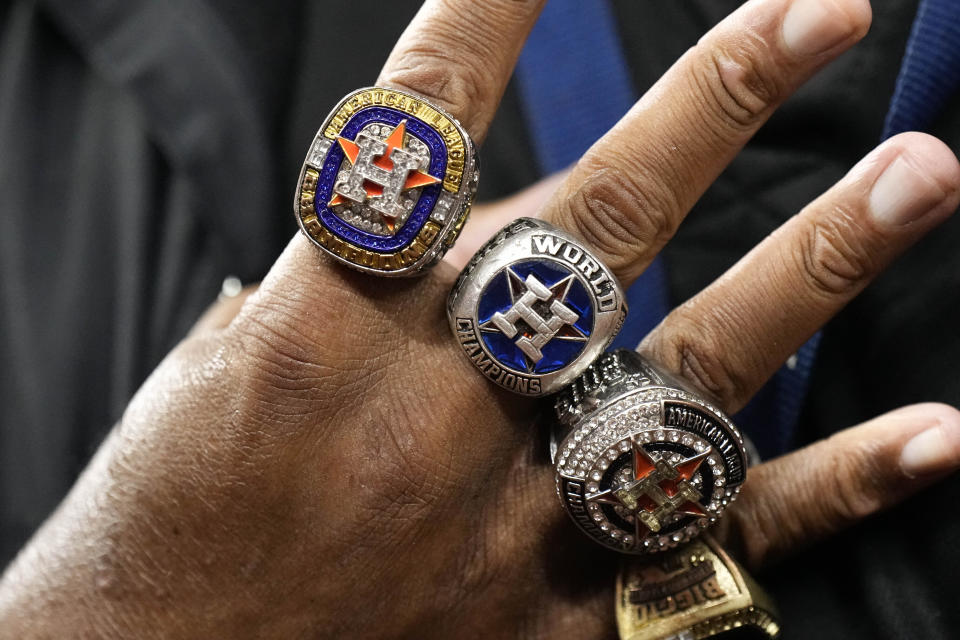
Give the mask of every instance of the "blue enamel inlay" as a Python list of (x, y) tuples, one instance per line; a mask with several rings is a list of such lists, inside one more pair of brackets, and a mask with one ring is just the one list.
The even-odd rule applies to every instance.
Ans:
[[(480, 295), (477, 314), (478, 321), (481, 325), (489, 321), (495, 312), (506, 312), (513, 304), (510, 293), (508, 272), (506, 268), (494, 277)], [(531, 373), (544, 374), (561, 369), (578, 357), (588, 342), (554, 338), (541, 348), (543, 356), (532, 368)], [(514, 343), (519, 336), (510, 339), (490, 325), (488, 329), (481, 330), (481, 336), (489, 352), (500, 362), (511, 369), (522, 371), (528, 371), (527, 357)], [(580, 278), (575, 277), (564, 303), (578, 314), (579, 320), (573, 325), (587, 338), (592, 334), (594, 323), (594, 309), (591, 296)], [(508, 267), (524, 281), (531, 273), (546, 286), (550, 287), (574, 272), (559, 262), (543, 260), (529, 260), (512, 264)]]
[[(418, 200), (403, 227), (393, 236), (383, 236), (369, 233), (356, 228), (338, 217), (326, 204), (333, 198), (333, 186), (345, 155), (339, 144), (334, 144), (327, 155), (320, 173), (314, 206), (319, 219), (332, 232), (346, 241), (369, 250), (384, 253), (393, 252), (410, 244), (428, 219), (442, 187), (440, 183), (424, 187)], [(403, 120), (407, 121), (406, 132), (415, 136), (425, 143), (429, 149), (431, 158), (428, 174), (441, 177), (445, 174), (447, 150), (442, 138), (435, 130), (421, 120), (399, 110), (386, 107), (369, 107), (354, 113), (339, 135), (349, 140), (354, 140), (358, 132), (365, 126), (374, 122), (396, 126)]]

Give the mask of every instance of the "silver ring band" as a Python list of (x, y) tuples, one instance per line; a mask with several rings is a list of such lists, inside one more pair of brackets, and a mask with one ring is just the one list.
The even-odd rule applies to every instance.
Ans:
[(715, 522), (737, 495), (744, 480), (748, 463), (743, 437), (730, 420), (693, 388), (632, 351), (620, 349), (604, 355), (555, 399), (556, 424), (550, 451), (556, 467), (557, 488), (562, 503), (577, 525), (597, 542), (623, 553), (657, 552), (684, 543)]

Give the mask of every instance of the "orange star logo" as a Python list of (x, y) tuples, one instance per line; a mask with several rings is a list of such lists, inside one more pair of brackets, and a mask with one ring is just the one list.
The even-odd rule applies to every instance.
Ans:
[(650, 532), (659, 532), (664, 523), (664, 518), (674, 513), (702, 517), (709, 515), (698, 501), (703, 496), (690, 482), (710, 453), (709, 450), (671, 465), (664, 459), (655, 459), (634, 439), (631, 444), (633, 479), (585, 497), (587, 501), (620, 507), (633, 514), (636, 540), (641, 540)]
[[(372, 165), (386, 171), (394, 171), (394, 162), (389, 158), (395, 149), (403, 149), (406, 135), (406, 120), (402, 120), (394, 129), (384, 141), (387, 147), (383, 154), (373, 159)], [(442, 180), (421, 170), (409, 172), (400, 190), (404, 191), (437, 183)], [(351, 165), (355, 165), (360, 152), (360, 146), (355, 142), (338, 135), (337, 141)], [(383, 196), (383, 186), (369, 180), (365, 180), (363, 186), (366, 195), (364, 200)], [(342, 204), (348, 199), (336, 193), (329, 203), (330, 207)], [(395, 226), (395, 221), (393, 217), (382, 214), (384, 222), (392, 232)]]

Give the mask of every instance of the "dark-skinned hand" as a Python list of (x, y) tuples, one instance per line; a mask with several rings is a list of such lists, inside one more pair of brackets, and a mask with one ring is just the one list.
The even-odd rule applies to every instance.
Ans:
[[(295, 237), (254, 294), (213, 309), (144, 384), (69, 496), (8, 569), (0, 586), (0, 639), (57, 638), (612, 638), (612, 591), (617, 559), (576, 532), (555, 497), (553, 473), (531, 424), (539, 404), (498, 390), (474, 370), (450, 335), (443, 306), (458, 269), (470, 252), (506, 220), (534, 213), (583, 239), (628, 287), (669, 240), (693, 204), (782, 101), (804, 81), (866, 34), (872, 13), (866, 0), (751, 0), (703, 37), (564, 177), (477, 212), (455, 251), (426, 277), (398, 282), (359, 274), (329, 261), (302, 236)], [(795, 350), (906, 248), (951, 215), (960, 200), (960, 166), (946, 146), (929, 136), (905, 133), (879, 146), (835, 185), (753, 249), (724, 276), (670, 314), (639, 349), (697, 386), (727, 411), (736, 412)], [(715, 531), (753, 569), (886, 507), (955, 469), (960, 463), (960, 414), (945, 405), (908, 406), (751, 470), (741, 497)], [(377, 83), (421, 94), (456, 115), (478, 142), (483, 139), (540, 2), (517, 0), (428, 0), (397, 44)], [(289, 215), (284, 202), (262, 215)]]

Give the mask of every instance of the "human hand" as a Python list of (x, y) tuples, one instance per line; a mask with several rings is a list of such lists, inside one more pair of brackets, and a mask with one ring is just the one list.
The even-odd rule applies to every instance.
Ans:
[[(615, 558), (578, 534), (555, 499), (552, 470), (530, 425), (537, 405), (497, 389), (471, 368), (449, 333), (443, 305), (457, 271), (447, 263), (417, 281), (381, 281), (334, 265), (297, 235), (257, 291), (238, 310), (209, 320), (178, 347), (147, 381), (68, 498), (11, 567), (0, 586), (0, 637), (418, 637), (610, 637)], [(541, 216), (584, 239), (628, 286), (669, 239), (693, 203), (782, 100), (802, 81), (864, 34), (870, 13), (863, 0), (753, 0), (732, 15), (685, 55), (610, 133), (589, 151), (542, 207)], [(957, 205), (960, 170), (950, 150), (929, 137), (914, 134), (897, 137), (873, 152), (836, 185), (745, 256), (729, 273), (670, 315), (640, 347), (647, 355), (697, 385), (728, 412), (736, 412), (789, 355), (911, 243), (948, 217)], [(753, 469), (740, 499), (715, 531), (754, 568), (900, 499), (956, 467), (960, 458), (960, 415), (942, 405), (915, 405)], [(470, 3), (430, 0), (401, 39), (377, 83), (421, 93), (459, 117), (475, 139), (482, 139), (539, 3), (498, 0)], [(514, 204), (489, 215), (528, 215), (527, 206)], [(467, 230), (461, 245), (478, 244), (486, 234)]]

